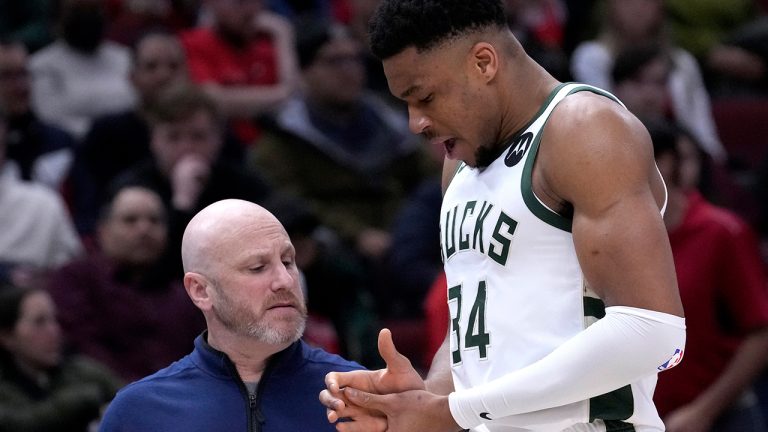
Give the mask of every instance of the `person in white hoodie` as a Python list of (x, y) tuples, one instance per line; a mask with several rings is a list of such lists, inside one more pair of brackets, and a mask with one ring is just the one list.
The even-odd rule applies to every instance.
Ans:
[(0, 279), (4, 278), (20, 285), (26, 285), (38, 275), (63, 264), (81, 253), (83, 249), (81, 242), (75, 231), (62, 198), (49, 188), (43, 185), (20, 180), (18, 172), (14, 164), (5, 163), (6, 137), (6, 121), (0, 114), (0, 228)]
[(662, 46), (670, 62), (671, 66), (666, 82), (667, 94), (670, 104), (670, 109), (676, 121), (692, 132), (715, 162), (722, 163), (727, 160), (727, 154), (718, 136), (711, 109), (710, 97), (704, 83), (700, 69), (696, 60), (689, 52), (673, 44), (666, 29), (663, 0), (607, 0), (605, 4), (602, 27), (596, 39), (586, 41), (577, 46), (571, 57), (571, 72), (574, 80), (599, 87), (609, 91), (614, 91), (614, 83), (611, 78), (611, 71), (617, 55), (623, 50), (640, 45), (658, 44)]

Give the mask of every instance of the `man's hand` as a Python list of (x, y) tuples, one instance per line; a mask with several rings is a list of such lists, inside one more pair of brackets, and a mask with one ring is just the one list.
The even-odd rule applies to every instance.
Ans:
[(375, 371), (332, 372), (327, 375), (325, 380), (327, 388), (320, 393), (319, 399), (328, 410), (328, 421), (334, 423), (341, 418), (348, 418), (355, 421), (337, 424), (337, 431), (385, 431), (387, 426), (381, 415), (369, 410), (349, 405), (342, 389), (349, 387), (366, 392), (378, 394), (386, 394), (400, 392), (408, 390), (421, 390), (425, 388), (424, 381), (408, 359), (397, 351), (392, 338), (391, 332), (387, 329), (382, 329), (379, 335), (378, 344), (379, 353), (386, 364), (386, 368)]
[(170, 178), (173, 192), (172, 203), (176, 209), (184, 211), (190, 211), (195, 207), (199, 198), (210, 175), (210, 162), (199, 156), (194, 154), (190, 154), (182, 157), (173, 167)]

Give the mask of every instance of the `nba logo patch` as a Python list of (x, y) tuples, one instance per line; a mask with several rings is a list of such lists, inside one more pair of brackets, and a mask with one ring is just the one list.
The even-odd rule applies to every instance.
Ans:
[(682, 360), (684, 353), (681, 349), (676, 349), (675, 352), (671, 358), (657, 368), (660, 372), (674, 367), (679, 364)]

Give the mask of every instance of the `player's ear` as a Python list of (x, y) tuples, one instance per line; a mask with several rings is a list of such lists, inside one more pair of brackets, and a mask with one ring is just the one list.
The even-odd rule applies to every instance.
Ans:
[(490, 82), (495, 76), (498, 71), (499, 63), (498, 53), (493, 45), (487, 42), (477, 42), (472, 48), (470, 54), (470, 60), (472, 69), (482, 77), (486, 82)]

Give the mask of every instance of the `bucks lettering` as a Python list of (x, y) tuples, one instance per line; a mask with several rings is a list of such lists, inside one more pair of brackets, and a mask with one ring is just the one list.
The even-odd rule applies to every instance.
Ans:
[[(502, 266), (506, 264), (513, 235), (518, 223), (502, 211), (494, 211), (495, 205), (486, 201), (469, 201), (449, 209), (443, 216), (441, 223), (442, 238), (441, 245), (443, 261), (448, 260), (456, 254), (463, 251), (472, 250), (485, 254)], [(493, 230), (487, 238), (484, 233), (487, 226), (493, 226)], [(492, 225), (485, 224), (487, 220), (493, 221)]]

